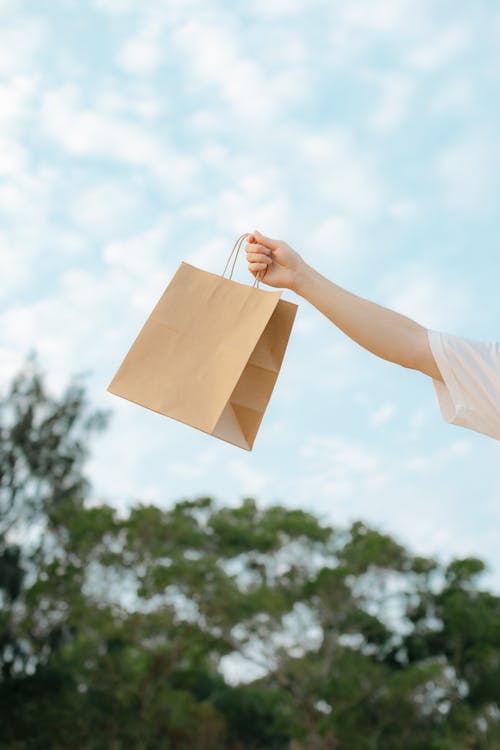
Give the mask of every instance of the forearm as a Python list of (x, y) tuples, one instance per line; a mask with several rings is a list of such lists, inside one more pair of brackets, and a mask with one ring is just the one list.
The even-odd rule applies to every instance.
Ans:
[(293, 290), (308, 301), (349, 337), (361, 346), (379, 357), (407, 368), (418, 370), (436, 379), (442, 378), (430, 350), (427, 337), (427, 329), (405, 316), (355, 295), (328, 280), (313, 268), (304, 263), (295, 280)]

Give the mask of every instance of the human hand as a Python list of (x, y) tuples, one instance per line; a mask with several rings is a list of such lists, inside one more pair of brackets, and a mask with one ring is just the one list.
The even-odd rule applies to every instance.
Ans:
[(284, 241), (271, 239), (263, 235), (256, 230), (247, 237), (246, 252), (249, 270), (254, 276), (269, 286), (283, 288), (294, 289), (297, 279), (305, 264), (301, 256)]

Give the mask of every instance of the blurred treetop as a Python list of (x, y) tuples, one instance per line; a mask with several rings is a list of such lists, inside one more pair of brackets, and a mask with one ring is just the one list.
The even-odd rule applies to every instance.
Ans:
[(452, 560), (448, 565), (412, 554), (394, 539), (360, 522), (337, 529), (306, 512), (281, 506), (261, 507), (254, 498), (246, 498), (233, 507), (221, 507), (209, 496), (181, 500), (166, 508), (138, 503), (125, 516), (110, 506), (87, 503), (89, 483), (82, 471), (92, 433), (107, 426), (107, 413), (90, 413), (83, 386), (72, 382), (60, 400), (49, 396), (36, 362), (26, 364), (0, 402), (0, 699), (0, 747), (18, 750), (107, 749), (304, 750), (336, 748), (348, 750), (493, 750), (500, 747), (500, 598), (479, 587), (483, 561), (473, 558)]

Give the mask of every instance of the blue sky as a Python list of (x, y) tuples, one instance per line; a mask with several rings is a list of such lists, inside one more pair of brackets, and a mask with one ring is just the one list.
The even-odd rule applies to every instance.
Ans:
[[(337, 525), (359, 517), (393, 534), (423, 554), (484, 556), (491, 566), (491, 581), (500, 586), (500, 446), (496, 441), (442, 422), (431, 380), (376, 359), (348, 340), (312, 307), (286, 290), (283, 297), (300, 305), (283, 368), (251, 454), (106, 393), (106, 387), (150, 311), (182, 260), (219, 273), (237, 236), (255, 228), (272, 237), (285, 239), (322, 273), (348, 289), (404, 313), (427, 327), (485, 340), (500, 337), (499, 261), (500, 127), (500, 11), (493, 2), (406, 0), (258, 0), (231, 3), (220, 0), (45, 0), (0, 0), (0, 368), (3, 386), (34, 347), (54, 391), (63, 388), (73, 373), (88, 371), (87, 385), (93, 405), (114, 409), (110, 430), (95, 440), (88, 467), (96, 497), (124, 507), (135, 501), (170, 503), (182, 497), (208, 493), (229, 504), (252, 494), (264, 503), (281, 502), (310, 509)], [(242, 257), (236, 280), (253, 283)]]

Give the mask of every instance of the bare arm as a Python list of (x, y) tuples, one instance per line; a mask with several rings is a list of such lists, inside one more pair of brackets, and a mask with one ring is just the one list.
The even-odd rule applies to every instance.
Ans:
[(308, 265), (304, 265), (297, 275), (292, 289), (315, 307), (348, 336), (362, 347), (379, 357), (407, 368), (418, 370), (435, 379), (442, 379), (428, 343), (427, 329), (403, 315), (353, 294), (330, 281)]
[(255, 231), (250, 237), (246, 250), (249, 268), (254, 275), (260, 272), (262, 281), (270, 285), (289, 288), (308, 301), (349, 337), (364, 348), (379, 357), (407, 368), (417, 370), (437, 380), (443, 380), (428, 343), (427, 329), (403, 315), (355, 295), (330, 281), (302, 260), (300, 255), (281, 240), (272, 240)]

